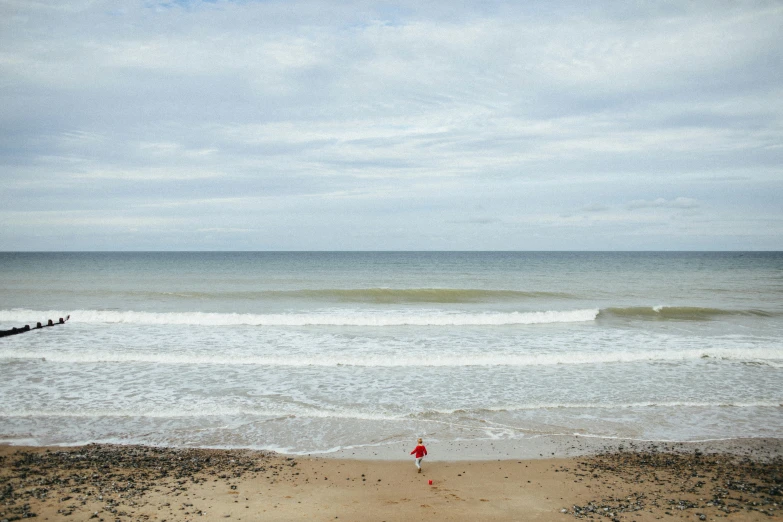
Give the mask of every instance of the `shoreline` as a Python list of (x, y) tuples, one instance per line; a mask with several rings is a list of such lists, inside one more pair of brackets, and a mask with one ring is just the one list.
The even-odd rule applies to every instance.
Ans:
[[(664, 441), (601, 437), (578, 435), (543, 435), (523, 439), (469, 440), (458, 440), (440, 441), (434, 438), (425, 438), (425, 444), (433, 448), (431, 460), (454, 462), (465, 461), (506, 460), (532, 460), (552, 458), (576, 458), (609, 452), (628, 451), (664, 451), (676, 453), (699, 451), (706, 453), (741, 455), (751, 452), (766, 453), (772, 455), (783, 455), (783, 438), (760, 437), (748, 438), (733, 438), (687, 441)], [(343, 448), (334, 451), (304, 454), (298, 453), (290, 456), (311, 456), (330, 459), (407, 460), (410, 443), (394, 442)]]
[(262, 451), (93, 444), (68, 447), (39, 447), (0, 445), (0, 520), (18, 520), (34, 514), (39, 520), (151, 521), (236, 520), (435, 520), (570, 520), (576, 518), (646, 521), (673, 518), (688, 520), (766, 520), (783, 517), (783, 439), (735, 439), (700, 447), (684, 443), (624, 443), (579, 456), (553, 457), (543, 453), (532, 459), (488, 459), (458, 460), (441, 458), (443, 446), (433, 447), (423, 464), (423, 473), (417, 474), (411, 458), (385, 459), (285, 455)]
[[(715, 453), (741, 455), (756, 451), (760, 454), (783, 455), (783, 437), (733, 437), (698, 440), (652, 440), (572, 434), (553, 434), (531, 436), (524, 438), (472, 439), (443, 440), (424, 434), (425, 443), (432, 451), (427, 460), (447, 462), (509, 460), (533, 460), (555, 458), (576, 458), (610, 452), (633, 451), (663, 451), (675, 453), (698, 451), (705, 453)], [(250, 451), (297, 458), (313, 458), (382, 461), (409, 461), (410, 442), (404, 441), (395, 440), (317, 451), (288, 451), (284, 448), (151, 444), (143, 442), (119, 442), (111, 441), (38, 444), (32, 439), (0, 440), (0, 447), (67, 449), (87, 446), (94, 444), (109, 446), (128, 446), (170, 449), (197, 449), (223, 451)]]

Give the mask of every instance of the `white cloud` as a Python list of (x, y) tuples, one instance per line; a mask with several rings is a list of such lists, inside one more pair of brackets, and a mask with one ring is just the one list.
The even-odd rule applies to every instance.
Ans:
[(669, 200), (663, 198), (659, 198), (652, 200), (633, 200), (627, 204), (627, 208), (633, 210), (637, 209), (656, 208), (679, 209), (694, 209), (699, 207), (698, 203), (695, 199), (684, 197), (679, 197)]
[(611, 208), (606, 205), (594, 203), (592, 203), (582, 207), (580, 210), (584, 212), (604, 212), (609, 210)]
[[(716, 7), (712, 4), (549, 4), (498, 2), (489, 4), (336, 2), (190, 2), (108, 1), (27, 2), (0, 0), (0, 182), (0, 209), (43, 209), (66, 216), (76, 208), (106, 213), (103, 227), (129, 225), (111, 218), (111, 208), (143, 209), (149, 219), (161, 218), (185, 235), (199, 231), (289, 229), (276, 247), (366, 248), (377, 245), (378, 230), (396, 230), (397, 246), (428, 249), (431, 237), (456, 248), (487, 248), (487, 240), (463, 229), (479, 229), (503, 248), (538, 248), (524, 239), (537, 222), (549, 228), (544, 246), (599, 245), (612, 234), (655, 230), (680, 245), (730, 215), (738, 224), (780, 219), (783, 184), (783, 84), (780, 78), (782, 5), (762, 0)], [(145, 246), (169, 244), (149, 228), (139, 227)], [(85, 239), (96, 229), (91, 217), (71, 222)], [(6, 231), (0, 231), (0, 248), (26, 244)], [(756, 244), (783, 246), (771, 227)], [(700, 214), (687, 228), (672, 221), (685, 212)]]
[(59, 211), (0, 212), (0, 222), (9, 227), (21, 227), (25, 229), (49, 227), (67, 228), (78, 227), (100, 228), (167, 227), (180, 226), (189, 223), (189, 219), (181, 217), (169, 217), (136, 215), (130, 212), (122, 211), (127, 215), (108, 215), (102, 212), (90, 211)]

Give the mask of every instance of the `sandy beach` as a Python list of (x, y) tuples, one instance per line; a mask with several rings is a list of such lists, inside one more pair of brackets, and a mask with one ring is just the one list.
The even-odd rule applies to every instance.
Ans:
[(410, 460), (383, 460), (287, 456), (247, 450), (176, 449), (135, 446), (91, 445), (63, 448), (0, 446), (0, 520), (6, 522), (34, 516), (41, 520), (153, 521), (230, 520), (570, 520), (575, 518), (646, 521), (671, 518), (690, 520), (766, 520), (780, 517), (783, 481), (780, 439), (756, 439), (707, 448), (649, 443), (604, 453), (574, 457), (482, 461), (425, 459), (421, 475)]

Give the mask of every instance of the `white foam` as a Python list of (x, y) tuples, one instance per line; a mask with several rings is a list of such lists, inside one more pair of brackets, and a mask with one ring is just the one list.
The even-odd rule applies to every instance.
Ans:
[[(640, 409), (651, 409), (658, 408), (678, 410), (684, 408), (710, 409), (715, 408), (783, 408), (783, 403), (771, 401), (729, 402), (669, 401), (664, 402), (612, 403), (548, 403), (515, 405), (469, 409), (430, 410), (412, 413), (370, 412), (356, 409), (328, 408), (287, 404), (278, 408), (265, 409), (241, 408), (201, 405), (196, 408), (155, 409), (147, 407), (100, 409), (86, 409), (77, 411), (38, 409), (0, 409), (0, 415), (7, 418), (140, 418), (167, 419), (216, 417), (243, 418), (259, 418), (269, 421), (276, 421), (299, 418), (326, 419), (350, 419), (368, 421), (398, 422), (407, 420), (443, 422), (442, 417), (467, 416), (475, 417), (479, 420), (487, 414), (508, 413), (523, 411), (583, 409), (595, 410)], [(231, 429), (226, 427), (219, 428), (212, 427), (208, 429)]]
[(147, 363), (173, 365), (195, 365), (293, 367), (463, 367), (472, 366), (511, 367), (562, 365), (579, 365), (648, 362), (683, 362), (699, 360), (713, 360), (758, 363), (777, 367), (783, 360), (783, 349), (764, 348), (710, 349), (643, 351), (636, 352), (618, 351), (599, 353), (593, 351), (528, 354), (497, 353), (429, 354), (425, 357), (420, 353), (390, 355), (383, 353), (347, 353), (309, 354), (293, 353), (285, 355), (240, 355), (229, 352), (207, 355), (144, 352), (92, 351), (75, 353), (58, 350), (15, 350), (11, 348), (0, 348), (0, 360), (38, 360), (44, 363)]
[(0, 321), (26, 323), (34, 322), (43, 318), (71, 316), (71, 323), (88, 323), (156, 325), (223, 326), (306, 326), (313, 325), (336, 326), (479, 326), (516, 325), (579, 322), (594, 321), (600, 312), (596, 309), (500, 313), (496, 312), (474, 313), (435, 311), (385, 311), (381, 312), (342, 310), (313, 313), (239, 314), (234, 313), (178, 312), (163, 313), (149, 312), (120, 311), (77, 310), (68, 313), (61, 311), (39, 311), (15, 309), (0, 311)]
[[(401, 414), (397, 415), (342, 409), (327, 409), (314, 406), (306, 407), (288, 404), (279, 408), (265, 409), (251, 409), (201, 405), (190, 409), (181, 407), (174, 409), (157, 409), (153, 407), (120, 408), (102, 409), (98, 408), (74, 410), (56, 409), (0, 409), (0, 416), (7, 418), (130, 418), (177, 419), (216, 417), (240, 418), (244, 419), (253, 418), (268, 421), (276, 421), (299, 418), (328, 419), (352, 419), (368, 421), (400, 421), (409, 419), (409, 416)], [(219, 428), (212, 427), (208, 429), (231, 429), (226, 427)]]
[(487, 413), (545, 410), (590, 409), (612, 410), (621, 409), (637, 409), (670, 408), (674, 409), (685, 408), (783, 408), (783, 404), (779, 401), (720, 402), (696, 401), (652, 401), (648, 402), (620, 403), (541, 403), (501, 406), (470, 409), (436, 410), (430, 410), (416, 414), (415, 417), (425, 417), (429, 415), (463, 415)]

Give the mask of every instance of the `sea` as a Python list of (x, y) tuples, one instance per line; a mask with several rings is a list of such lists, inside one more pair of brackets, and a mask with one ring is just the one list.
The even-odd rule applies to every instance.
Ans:
[(380, 447), (414, 441), (524, 444), (536, 438), (562, 436), (640, 441), (696, 441), (783, 436), (783, 252), (158, 252), (22, 253), (4, 252), (0, 254), (0, 330), (70, 317), (64, 324), (0, 338), (0, 443), (19, 445), (72, 445), (92, 442), (187, 447), (268, 449), (291, 454), (327, 455), (350, 448)]

